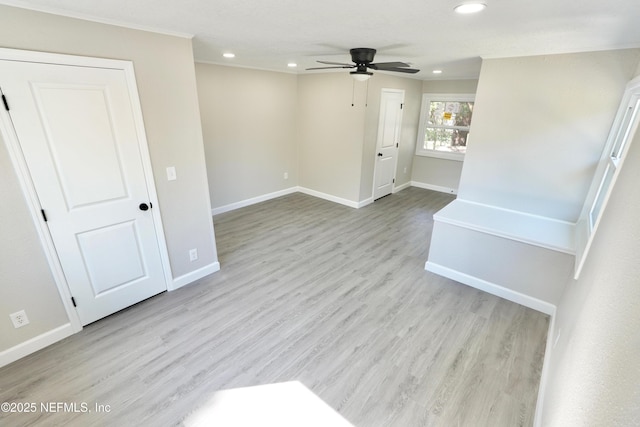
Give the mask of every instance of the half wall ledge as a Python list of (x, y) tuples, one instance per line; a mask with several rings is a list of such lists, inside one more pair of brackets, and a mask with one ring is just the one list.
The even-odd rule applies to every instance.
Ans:
[(565, 285), (573, 270), (575, 249), (575, 224), (564, 221), (464, 200), (457, 199), (434, 215), (434, 225), (426, 270), (551, 315), (561, 296)]

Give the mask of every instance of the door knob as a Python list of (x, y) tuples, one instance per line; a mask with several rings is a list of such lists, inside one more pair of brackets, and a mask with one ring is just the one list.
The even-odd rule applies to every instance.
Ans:
[(376, 154), (380, 157), (381, 157), (384, 155), (381, 153)]
[(143, 211), (147, 211), (149, 208), (149, 207), (146, 203), (142, 203), (139, 205), (139, 209)]

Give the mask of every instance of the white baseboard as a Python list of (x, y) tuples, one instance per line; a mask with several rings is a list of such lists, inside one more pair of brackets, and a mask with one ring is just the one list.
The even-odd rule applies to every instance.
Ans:
[(314, 190), (303, 187), (298, 187), (298, 191), (302, 193), (323, 199), (354, 208), (359, 208), (360, 203), (345, 199), (339, 197), (324, 193)]
[(412, 186), (412, 182), (410, 181), (408, 182), (407, 182), (398, 186), (396, 186), (394, 185), (392, 192), (392, 193), (396, 193), (401, 191), (411, 186)]
[(210, 274), (214, 273), (220, 270), (220, 265), (217, 261), (215, 262), (196, 270), (173, 279), (172, 286), (167, 291), (172, 291), (182, 287)]
[(552, 316), (555, 312), (556, 307), (552, 304), (541, 300), (484, 280), (432, 262), (427, 261), (425, 265), (425, 270), (456, 281), (461, 283), (500, 297)]
[(545, 392), (548, 380), (549, 372), (549, 367), (551, 356), (555, 342), (554, 334), (555, 332), (555, 312), (550, 317), (549, 326), (547, 336), (545, 352), (538, 392), (536, 407), (534, 418), (534, 427), (543, 427), (542, 420), (542, 414), (544, 402)]
[[(331, 195), (307, 188), (297, 186), (248, 199), (211, 209), (211, 215), (213, 216), (269, 200), (279, 197), (297, 192), (303, 193), (309, 195), (357, 209), (364, 207), (374, 202), (373, 197), (368, 198), (362, 201), (357, 202)], [(413, 182), (408, 182), (392, 189), (394, 194), (413, 185)], [(450, 192), (442, 188), (436, 191)], [(427, 188), (434, 190), (434, 186)]]
[(357, 208), (361, 208), (368, 205), (373, 203), (374, 201), (373, 197), (371, 197), (369, 198), (357, 203)]
[(424, 183), (419, 182), (415, 181), (411, 181), (410, 184), (411, 186), (440, 192), (457, 195), (458, 191), (457, 189), (451, 188), (435, 185)]
[(75, 333), (70, 322), (21, 343), (4, 351), (0, 352), (0, 368), (28, 355), (44, 348), (69, 336)]
[(211, 211), (212, 216), (255, 204), (272, 199), (297, 192), (299, 191), (298, 187), (290, 187), (290, 188), (266, 194), (252, 198), (233, 203), (216, 208), (213, 208)]

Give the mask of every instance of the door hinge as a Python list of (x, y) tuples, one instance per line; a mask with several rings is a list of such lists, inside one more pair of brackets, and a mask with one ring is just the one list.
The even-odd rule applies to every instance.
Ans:
[(399, 148), (399, 143), (396, 143), (396, 148)]
[(74, 297), (71, 297), (71, 300), (74, 307), (77, 307), (76, 301), (75, 301)]
[(396, 178), (392, 179), (392, 183), (395, 183), (395, 179)]
[(4, 94), (1, 95), (4, 106), (6, 110), (6, 111), (10, 111), (10, 110), (7, 99), (6, 98)]
[(401, 103), (400, 106), (401, 109), (403, 109), (403, 105), (405, 104)]
[(41, 213), (44, 220), (46, 222), (48, 221), (45, 211), (42, 209), (41, 208)]

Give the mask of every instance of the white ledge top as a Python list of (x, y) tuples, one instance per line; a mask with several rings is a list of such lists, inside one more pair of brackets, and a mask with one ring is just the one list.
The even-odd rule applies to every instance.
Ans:
[(569, 254), (575, 255), (575, 224), (569, 222), (556, 219), (474, 202), (457, 199), (434, 214), (434, 221), (445, 223), (541, 247)]

